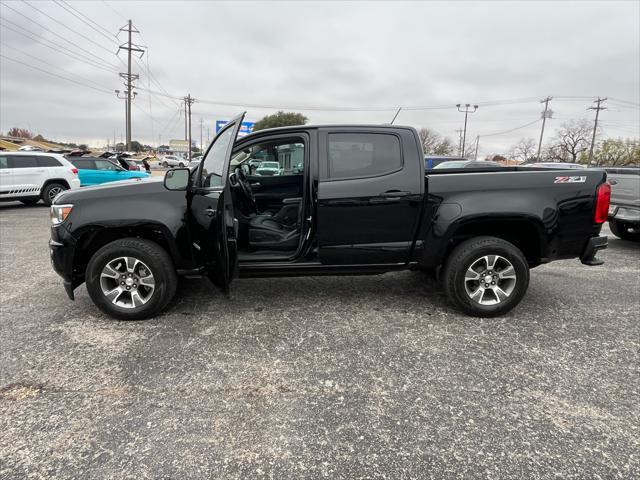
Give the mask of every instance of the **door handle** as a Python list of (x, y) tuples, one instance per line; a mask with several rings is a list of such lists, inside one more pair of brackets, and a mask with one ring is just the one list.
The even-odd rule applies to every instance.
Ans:
[(380, 194), (381, 197), (394, 198), (399, 198), (411, 195), (411, 192), (405, 191), (388, 191)]
[(208, 208), (204, 210), (204, 211), (207, 216), (212, 217), (216, 214), (216, 210), (211, 208)]
[(259, 182), (254, 182), (249, 184), (253, 187), (261, 187), (261, 183)]

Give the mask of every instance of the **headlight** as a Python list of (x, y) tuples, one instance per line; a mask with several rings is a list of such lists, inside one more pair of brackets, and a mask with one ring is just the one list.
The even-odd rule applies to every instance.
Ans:
[(60, 224), (67, 218), (71, 211), (74, 205), (67, 204), (65, 205), (51, 205), (50, 214), (51, 220), (53, 225), (56, 226)]

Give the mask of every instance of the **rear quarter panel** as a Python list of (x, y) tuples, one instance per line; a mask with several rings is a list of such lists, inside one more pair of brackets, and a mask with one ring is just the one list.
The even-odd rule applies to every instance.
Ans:
[[(601, 226), (594, 226), (592, 219), (594, 207), (596, 187), (607, 179), (605, 172), (599, 170), (579, 171), (512, 171), (428, 174), (427, 179), (427, 200), (426, 217), (418, 238), (423, 240), (424, 250), (421, 262), (429, 266), (440, 264), (450, 241), (458, 231), (473, 222), (489, 222), (498, 220), (508, 222), (527, 222), (538, 233), (542, 260), (578, 257), (584, 247), (587, 238), (598, 233)], [(563, 182), (557, 177), (584, 176), (584, 182), (574, 183)]]

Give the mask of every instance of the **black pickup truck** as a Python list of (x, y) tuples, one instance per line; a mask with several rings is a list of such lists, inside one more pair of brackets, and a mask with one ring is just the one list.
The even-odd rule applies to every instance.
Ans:
[(88, 293), (99, 309), (119, 319), (145, 319), (159, 313), (174, 297), (178, 276), (208, 276), (217, 287), (227, 292), (233, 277), (370, 274), (406, 269), (421, 269), (436, 274), (453, 304), (468, 314), (487, 317), (503, 314), (518, 304), (529, 286), (529, 269), (552, 260), (578, 258), (586, 265), (599, 265), (595, 252), (607, 246), (607, 238), (599, 236), (602, 223), (607, 220), (610, 190), (604, 170), (567, 171), (508, 167), (486, 171), (465, 169), (435, 170), (426, 175), (424, 157), (416, 130), (406, 126), (297, 126), (260, 131), (237, 139), (242, 114), (217, 134), (198, 167), (169, 170), (164, 177), (128, 181), (61, 193), (51, 207), (52, 222), (50, 251), (54, 268), (63, 278), (66, 291), (72, 300), (75, 288), (86, 281)]

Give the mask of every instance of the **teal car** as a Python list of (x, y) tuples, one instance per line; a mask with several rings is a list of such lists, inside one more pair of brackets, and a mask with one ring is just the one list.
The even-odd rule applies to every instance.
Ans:
[(85, 157), (81, 158), (69, 158), (69, 160), (78, 170), (78, 176), (80, 180), (81, 186), (89, 186), (135, 178), (145, 178), (150, 175), (146, 172), (126, 170), (107, 159), (99, 158), (90, 158)]

